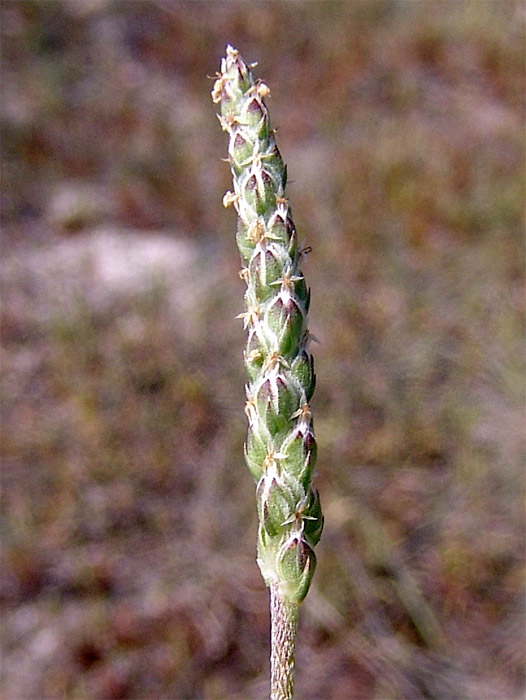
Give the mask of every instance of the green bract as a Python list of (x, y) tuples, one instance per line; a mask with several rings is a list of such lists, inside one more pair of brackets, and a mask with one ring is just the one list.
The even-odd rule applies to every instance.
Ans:
[(234, 48), (229, 45), (211, 95), (214, 101), (221, 104), (220, 123), (229, 136), (228, 152), (235, 192), (226, 192), (224, 206), (234, 205), (238, 215), (237, 242), (243, 265), (241, 276), (246, 282), (245, 312), (241, 314), (248, 336), (244, 359), (249, 378), (246, 409), (249, 424), (245, 455), (247, 465), (257, 483), (256, 495), (259, 518), (258, 563), (267, 585), (276, 588), (283, 600), (299, 605), (307, 593), (317, 563), (313, 548), (320, 539), (323, 523), (319, 497), (311, 483), (316, 456), (316, 446), (309, 404), (315, 385), (313, 361), (308, 349), (309, 337), (307, 321), (310, 294), (299, 266), (302, 258), (288, 200), (285, 196), (286, 169), (275, 141), (264, 99), (269, 93), (268, 86), (253, 77), (249, 67)]

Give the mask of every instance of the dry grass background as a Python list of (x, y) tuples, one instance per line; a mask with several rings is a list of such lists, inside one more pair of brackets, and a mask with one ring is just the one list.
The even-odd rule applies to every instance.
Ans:
[(311, 327), (321, 342), (314, 349), (319, 386), (313, 403), (319, 447), (318, 482), (327, 519), (315, 583), (303, 608), (298, 665), (298, 699), (511, 699), (524, 697), (524, 160), (525, 4), (513, 1), (194, 2), (85, 0), (3, 1), (2, 6), (2, 500), (2, 693), (5, 700), (151, 698), (182, 700), (266, 697), (268, 626), (267, 597), (254, 560), (256, 526), (253, 485), (243, 465), (243, 331), (233, 319), (242, 304), (233, 214), (220, 206), (229, 178), (224, 141), (208, 93), (227, 40), (239, 48), (271, 87), (270, 108), (291, 181), (289, 193), (298, 227), (312, 249), (305, 270), (313, 291)]

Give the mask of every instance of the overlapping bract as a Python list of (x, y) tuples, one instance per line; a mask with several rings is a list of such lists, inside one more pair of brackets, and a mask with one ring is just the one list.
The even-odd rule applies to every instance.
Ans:
[(286, 169), (275, 141), (264, 99), (269, 93), (268, 86), (254, 78), (249, 67), (234, 48), (229, 45), (211, 95), (215, 103), (221, 103), (220, 123), (229, 136), (229, 156), (235, 192), (227, 192), (223, 201), (226, 206), (233, 204), (238, 214), (237, 242), (243, 265), (241, 276), (246, 282), (244, 322), (248, 335), (244, 357), (249, 379), (246, 408), (249, 426), (245, 452), (246, 463), (257, 484), (257, 504), (259, 517), (258, 562), (266, 584), (277, 586), (282, 598), (299, 604), (306, 595), (315, 569), (316, 559), (313, 548), (320, 539), (323, 521), (318, 493), (311, 484), (316, 456), (316, 446), (309, 404), (315, 385), (313, 362), (308, 350), (309, 338), (307, 323), (310, 294), (299, 266), (302, 257), (289, 205), (285, 195)]

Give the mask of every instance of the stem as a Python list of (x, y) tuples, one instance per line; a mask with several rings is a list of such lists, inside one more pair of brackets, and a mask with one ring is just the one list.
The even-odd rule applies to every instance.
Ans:
[(292, 700), (294, 692), (295, 646), (298, 616), (298, 605), (287, 601), (281, 598), (277, 586), (270, 586), (271, 635), (271, 700)]

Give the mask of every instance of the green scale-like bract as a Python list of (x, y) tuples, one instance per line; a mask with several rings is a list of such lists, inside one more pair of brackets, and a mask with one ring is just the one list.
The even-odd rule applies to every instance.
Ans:
[(221, 103), (220, 123), (229, 136), (229, 158), (235, 192), (225, 194), (224, 205), (234, 204), (238, 215), (237, 242), (243, 265), (241, 276), (246, 282), (244, 323), (249, 334), (244, 359), (249, 378), (246, 409), (249, 424), (245, 455), (247, 465), (257, 483), (257, 504), (259, 517), (258, 562), (266, 584), (277, 587), (282, 599), (299, 604), (306, 595), (315, 569), (316, 559), (313, 548), (320, 539), (323, 521), (318, 493), (311, 484), (316, 456), (316, 445), (309, 405), (315, 386), (313, 361), (308, 349), (307, 317), (310, 294), (299, 266), (302, 257), (289, 205), (285, 197), (286, 169), (275, 141), (264, 99), (269, 93), (267, 86), (255, 79), (238, 51), (229, 46), (212, 92), (213, 101)]

